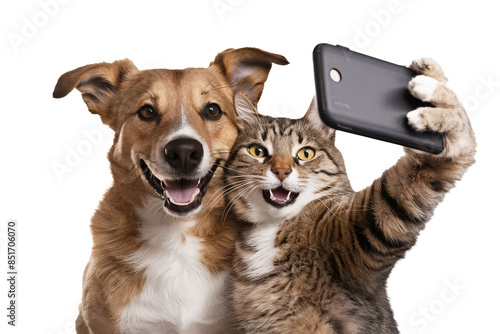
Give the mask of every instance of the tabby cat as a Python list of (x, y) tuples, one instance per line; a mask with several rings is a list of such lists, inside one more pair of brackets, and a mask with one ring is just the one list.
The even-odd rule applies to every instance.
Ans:
[(370, 333), (399, 333), (385, 290), (387, 279), (394, 266), (415, 243), (419, 233), (430, 219), (436, 206), (474, 162), (476, 142), (467, 115), (454, 93), (445, 86), (446, 79), (439, 65), (429, 58), (412, 62), (410, 67), (419, 74), (409, 84), (409, 89), (414, 96), (435, 106), (416, 109), (407, 115), (408, 123), (418, 131), (430, 130), (441, 132), (445, 139), (445, 150), (437, 156), (405, 147), (405, 155), (370, 186), (356, 193), (351, 188), (341, 154), (334, 145), (335, 133), (320, 122), (314, 101), (304, 118), (296, 120), (259, 115), (242, 95), (235, 98), (239, 117), (239, 135), (225, 168), (226, 193), (229, 205), (241, 228), (236, 248), (231, 296), (237, 331), (241, 333), (333, 333), (337, 334)]

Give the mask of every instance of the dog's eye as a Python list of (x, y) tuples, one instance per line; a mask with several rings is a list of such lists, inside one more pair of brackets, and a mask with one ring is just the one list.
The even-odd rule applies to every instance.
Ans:
[(157, 118), (158, 114), (153, 107), (149, 105), (145, 105), (139, 110), (138, 114), (140, 118), (141, 119), (145, 121), (151, 121)]
[(315, 150), (309, 147), (305, 147), (301, 149), (300, 149), (297, 154), (297, 158), (303, 161), (307, 161), (312, 159), (315, 155)]
[(222, 114), (222, 112), (219, 106), (220, 105), (218, 105), (214, 103), (209, 103), (205, 108), (203, 113), (202, 111), (202, 116), (203, 116), (207, 119), (212, 120), (216, 120), (220, 118)]
[(266, 149), (262, 146), (257, 144), (254, 144), (248, 147), (248, 152), (253, 156), (257, 158), (264, 158), (268, 156), (268, 153)]

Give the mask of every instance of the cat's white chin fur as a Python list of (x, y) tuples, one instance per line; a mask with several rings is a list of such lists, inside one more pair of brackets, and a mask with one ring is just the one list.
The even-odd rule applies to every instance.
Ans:
[(294, 202), (283, 207), (275, 207), (264, 200), (263, 193), (263, 189), (259, 187), (251, 192), (245, 197), (245, 201), (249, 209), (248, 220), (256, 224), (272, 222), (277, 225), (281, 224), (284, 221), (293, 218), (299, 214), (305, 206), (316, 198), (316, 196), (310, 187), (304, 187), (299, 185), (300, 182), (297, 171), (293, 169), (289, 176), (282, 182), (269, 170), (266, 172), (267, 182), (263, 183), (264, 187), (273, 189), (282, 186), (288, 191), (300, 193)]
[(281, 208), (275, 207), (265, 201), (263, 197), (262, 190), (256, 189), (249, 194), (246, 198), (246, 202), (249, 208), (248, 220), (256, 224), (272, 222), (278, 225), (284, 221), (292, 218), (299, 214), (302, 209), (307, 203), (303, 204), (301, 200), (305, 197), (301, 193), (295, 202), (295, 203), (289, 205)]

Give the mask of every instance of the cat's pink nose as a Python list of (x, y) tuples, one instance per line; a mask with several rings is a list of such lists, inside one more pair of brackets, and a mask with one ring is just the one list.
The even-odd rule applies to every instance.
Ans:
[(283, 181), (292, 171), (292, 169), (290, 168), (272, 168), (271, 171), (277, 176), (280, 181)]

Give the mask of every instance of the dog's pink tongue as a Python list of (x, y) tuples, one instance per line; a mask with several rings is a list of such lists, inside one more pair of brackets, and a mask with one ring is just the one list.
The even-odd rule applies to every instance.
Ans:
[(198, 184), (198, 180), (182, 180), (178, 181), (165, 181), (165, 191), (167, 192), (167, 196), (174, 202), (174, 204), (186, 205), (191, 203), (199, 192)]
[(281, 201), (285, 201), (287, 198), (289, 191), (286, 190), (281, 187), (277, 188), (272, 190), (273, 196), (274, 196), (276, 200)]

